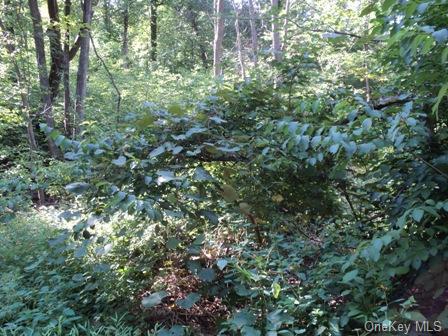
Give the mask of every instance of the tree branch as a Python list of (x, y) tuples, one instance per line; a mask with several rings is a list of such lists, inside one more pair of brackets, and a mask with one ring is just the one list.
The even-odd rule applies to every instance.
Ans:
[(113, 77), (106, 64), (99, 54), (97, 50), (93, 39), (91, 33), (89, 33), (89, 35), (92, 45), (95, 54), (102, 64), (106, 71), (111, 81), (111, 83), (117, 93), (117, 108), (116, 106), (117, 112), (117, 118), (118, 118), (120, 114), (120, 110), (121, 98), (122, 100), (121, 94), (117, 86)]

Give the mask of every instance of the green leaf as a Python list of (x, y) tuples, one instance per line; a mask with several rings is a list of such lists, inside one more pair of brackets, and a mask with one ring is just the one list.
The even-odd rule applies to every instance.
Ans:
[(224, 185), (221, 187), (222, 189), (221, 193), (224, 199), (225, 200), (230, 203), (234, 202), (238, 199), (238, 195), (237, 192), (232, 186), (228, 185)]
[(213, 224), (215, 225), (219, 224), (219, 219), (215, 212), (207, 210), (200, 210), (198, 214), (205, 217), (207, 219)]
[(276, 282), (274, 282), (272, 286), (272, 293), (274, 298), (277, 299), (279, 297), (281, 290), (281, 286)]
[(52, 140), (54, 140), (58, 137), (60, 133), (56, 130), (53, 129), (53, 131), (52, 129), (48, 135)]
[(199, 272), (198, 276), (200, 279), (206, 282), (211, 282), (215, 280), (216, 276), (216, 275), (215, 271), (211, 268), (204, 268)]
[(328, 328), (324, 326), (320, 326), (317, 330), (315, 335), (318, 336), (322, 334), (322, 333)]
[(185, 331), (183, 326), (179, 325), (175, 325), (168, 330), (164, 328), (163, 328), (157, 332), (157, 336), (183, 336), (185, 335)]
[(68, 192), (76, 194), (81, 194), (87, 191), (87, 190), (90, 186), (90, 184), (82, 182), (76, 182), (74, 183), (68, 184), (65, 188)]
[(171, 171), (160, 170), (155, 173), (159, 176), (157, 179), (157, 184), (160, 184), (158, 185), (165, 183), (178, 179), (174, 174), (172, 171)]
[(194, 178), (195, 180), (200, 181), (212, 181), (214, 180), (212, 176), (203, 168), (202, 167), (198, 167), (195, 169)]
[(445, 63), (447, 61), (448, 57), (448, 47), (444, 49), (442, 53), (441, 58), (442, 63)]
[(226, 259), (218, 259), (216, 265), (217, 263), (217, 267), (221, 270), (222, 270), (227, 266), (228, 262)]
[(192, 308), (194, 304), (200, 300), (201, 296), (200, 294), (196, 293), (189, 293), (184, 299), (180, 299), (176, 300), (176, 305), (181, 308), (184, 309), (188, 309)]
[(246, 310), (242, 310), (242, 311), (236, 313), (232, 319), (231, 318), (230, 323), (234, 325), (239, 329), (240, 329), (245, 326), (252, 326), (255, 322), (255, 316)]
[(183, 149), (183, 147), (181, 146), (174, 146), (176, 147), (172, 148), (172, 153), (175, 155), (179, 154)]
[(395, 4), (396, 1), (394, 0), (385, 0), (382, 5), (382, 10), (386, 12), (391, 6)]
[(444, 310), (437, 316), (436, 320), (437, 320), (441, 322), (443, 328), (448, 329), (448, 306), (446, 306)]
[(424, 211), (422, 209), (418, 208), (415, 209), (414, 208), (411, 214), (412, 218), (417, 222), (420, 222), (422, 220), (424, 213)]
[(152, 150), (149, 154), (150, 158), (154, 158), (160, 155), (165, 152), (165, 146), (163, 145), (160, 146)]
[(143, 307), (146, 308), (150, 308), (155, 306), (161, 303), (164, 297), (168, 296), (168, 293), (164, 291), (158, 291), (160, 292), (156, 292), (148, 296), (143, 297), (142, 302), (141, 302)]
[(360, 16), (365, 16), (369, 14), (375, 10), (375, 6), (373, 2), (372, 4), (371, 4), (367, 6), (361, 11)]
[(175, 238), (169, 238), (166, 244), (167, 248), (170, 249), (176, 249), (177, 247), (181, 242), (179, 239)]
[(355, 279), (359, 272), (357, 271), (359, 270), (354, 270), (345, 274), (342, 280), (343, 283), (348, 283)]
[(84, 245), (77, 247), (74, 252), (74, 257), (79, 259), (82, 258), (87, 255), (87, 247)]
[(135, 122), (136, 126), (140, 129), (144, 129), (153, 124), (156, 119), (153, 115), (147, 114), (149, 115), (147, 115), (140, 119)]
[(371, 128), (372, 124), (372, 120), (371, 118), (367, 118), (363, 121), (362, 126), (362, 128), (366, 131), (367, 131)]
[(439, 91), (436, 101), (436, 102), (432, 109), (432, 112), (436, 114), (436, 118), (438, 119), (438, 109), (441, 102), (444, 97), (447, 93), (448, 87), (448, 83), (445, 83), (441, 88)]
[(420, 312), (418, 311), (408, 311), (403, 314), (403, 317), (409, 320), (423, 322), (423, 321), (427, 321), (426, 317)]
[(112, 160), (112, 163), (115, 165), (120, 167), (125, 165), (126, 161), (126, 157), (125, 157), (122, 155), (121, 155), (116, 159)]
[(448, 40), (448, 29), (444, 28), (444, 29), (439, 30), (432, 33), (432, 35), (437, 42), (441, 44)]
[(332, 144), (334, 145), (330, 146), (329, 151), (330, 153), (335, 154), (336, 154), (336, 153), (338, 150), (340, 146), (339, 144)]
[(175, 104), (168, 106), (168, 112), (172, 114), (173, 115), (178, 116), (182, 116), (184, 114), (182, 109), (180, 105), (176, 104)]
[(376, 149), (376, 148), (375, 144), (371, 143), (366, 143), (364, 144), (360, 144), (359, 147), (359, 153), (364, 154), (368, 154)]
[(253, 327), (251, 326), (247, 326), (247, 325), (242, 328), (241, 333), (244, 336), (260, 336), (261, 334), (261, 332)]
[(62, 135), (58, 135), (55, 140), (55, 142), (56, 146), (60, 146), (63, 141), (65, 140), (65, 137)]

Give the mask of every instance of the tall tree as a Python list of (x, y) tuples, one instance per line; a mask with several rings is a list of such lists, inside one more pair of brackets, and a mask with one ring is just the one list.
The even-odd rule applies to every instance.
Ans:
[(286, 0), (285, 5), (285, 15), (283, 27), (283, 39), (281, 48), (282, 52), (284, 52), (286, 48), (287, 44), (289, 29), (289, 18), (291, 3), (292, 0)]
[(112, 34), (112, 23), (110, 9), (110, 0), (103, 0), (103, 21), (105, 29), (109, 36), (109, 38)]
[(158, 21), (158, 17), (157, 8), (159, 4), (159, 0), (150, 0), (150, 60), (154, 62), (157, 60), (157, 43)]
[(21, 99), (21, 105), (20, 107), (22, 114), (26, 120), (27, 124), (27, 139), (29, 143), (31, 151), (36, 151), (38, 147), (30, 114), (30, 110), (31, 111), (27, 93), (28, 89), (26, 86), (26, 80), (23, 75), (18, 62), (17, 57), (16, 49), (13, 35), (14, 31), (12, 27), (5, 25), (0, 18), (0, 28), (2, 31), (3, 44), (11, 58), (16, 78), (15, 78), (17, 86), (19, 90)]
[(129, 55), (128, 57), (129, 49), (129, 32), (128, 34), (129, 26), (129, 6), (128, 1), (124, 1), (123, 18), (123, 26), (122, 47), (122, 53), (124, 69), (129, 67)]
[(58, 3), (57, 0), (47, 0), (47, 4), (50, 21), (50, 25), (48, 29), (48, 34), (50, 41), (50, 49), (51, 64), (49, 76), (49, 83), (51, 94), (51, 99), (54, 100), (58, 93), (61, 79), (63, 62), (64, 58), (63, 52), (61, 44), (61, 36), (60, 23)]
[(248, 0), (249, 10), (249, 14), (250, 18), (249, 18), (251, 34), (252, 56), (253, 62), (255, 67), (257, 67), (258, 63), (258, 41), (256, 23), (256, 14), (253, 2), (253, 0)]
[[(37, 63), (40, 88), (41, 92), (43, 106), (41, 112), (44, 116), (46, 122), (49, 127), (54, 127), (53, 110), (49, 81), (46, 62), (44, 39), (43, 40), (44, 35), (42, 25), (42, 21), (38, 5), (37, 0), (28, 0), (28, 4), (33, 24), (33, 36), (35, 44), (36, 59)], [(58, 151), (52, 139), (49, 136), (48, 141), (50, 154), (54, 157), (58, 157)]]
[[(68, 24), (66, 24), (65, 27), (63, 54), (63, 74), (64, 96), (64, 132), (66, 136), (73, 135), (74, 131), (73, 129), (72, 114), (72, 106), (70, 88), (70, 29)], [(64, 5), (64, 16), (67, 23), (69, 16), (71, 12), (71, 0), (65, 0)]]
[(272, 32), (271, 30), (272, 36), (272, 50), (274, 57), (274, 59), (279, 63), (282, 59), (281, 46), (279, 28), (278, 22), (279, 6), (279, 0), (271, 0), (271, 22), (272, 20), (271, 26)]
[(81, 128), (81, 123), (83, 122), (85, 113), (84, 104), (86, 94), (87, 78), (89, 58), (90, 40), (90, 27), (92, 16), (92, 0), (84, 0), (83, 7), (83, 21), (84, 25), (80, 33), (80, 52), (78, 69), (77, 76), (75, 109), (77, 120), (77, 133), (79, 133)]
[(224, 19), (223, 15), (224, 9), (224, 0), (214, 0), (214, 13), (215, 17), (214, 24), (214, 36), (213, 51), (214, 55), (213, 64), (213, 72), (215, 77), (222, 75), (222, 69), (221, 65), (223, 52), (223, 47), (224, 25)]
[(247, 77), (246, 76), (244, 58), (242, 47), (241, 35), (239, 21), (240, 11), (240, 7), (236, 4), (235, 0), (233, 0), (233, 4), (235, 12), (235, 21), (236, 39), (236, 43), (238, 55), (238, 59), (240, 67), (240, 74), (243, 80)]
[(198, 11), (191, 7), (191, 3), (190, 3), (187, 8), (185, 15), (186, 18), (192, 28), (194, 34), (198, 41), (198, 45), (200, 54), (199, 55), (202, 62), (204, 68), (207, 69), (208, 67), (208, 58), (207, 54), (206, 47), (200, 33), (198, 19)]

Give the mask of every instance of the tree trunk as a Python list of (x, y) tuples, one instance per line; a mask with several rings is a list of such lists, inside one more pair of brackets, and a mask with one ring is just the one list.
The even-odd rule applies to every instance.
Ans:
[(80, 52), (78, 70), (77, 74), (76, 95), (75, 109), (77, 121), (76, 124), (77, 132), (79, 135), (81, 128), (81, 123), (83, 122), (85, 113), (84, 104), (86, 93), (87, 78), (89, 58), (90, 40), (89, 35), (90, 25), (92, 17), (92, 0), (84, 0), (83, 13), (83, 22), (87, 25), (81, 30), (80, 35), (81, 40), (80, 45)]
[(106, 31), (109, 35), (109, 38), (112, 34), (112, 24), (110, 10), (110, 0), (103, 0), (103, 16), (104, 24)]
[[(72, 106), (70, 90), (70, 60), (69, 56), (70, 48), (70, 30), (68, 24), (65, 31), (64, 42), (64, 46), (63, 53), (64, 51), (63, 64), (63, 73), (64, 95), (64, 132), (66, 136), (73, 136), (74, 134), (72, 119)], [(70, 15), (71, 9), (71, 0), (65, 0), (64, 7), (64, 14), (66, 18)]]
[(222, 73), (222, 69), (221, 64), (223, 52), (223, 44), (222, 46), (224, 31), (224, 20), (223, 16), (224, 6), (224, 0), (214, 0), (215, 27), (214, 30), (214, 41), (213, 48), (214, 52), (213, 67), (214, 76), (219, 77)]
[(9, 55), (11, 56), (14, 69), (16, 75), (17, 85), (20, 91), (21, 103), (22, 103), (21, 108), (23, 116), (26, 118), (27, 124), (27, 139), (29, 143), (31, 151), (34, 151), (38, 149), (37, 143), (32, 122), (30, 115), (30, 107), (28, 97), (24, 83), (27, 83), (24, 79), (16, 58), (15, 51), (16, 51), (15, 44), (12, 40), (12, 38), (14, 31), (12, 27), (7, 27), (0, 19), (0, 28), (2, 29), (2, 33), (3, 37), (6, 42), (5, 47)]
[(258, 67), (258, 39), (257, 34), (256, 23), (255, 19), (256, 19), (255, 11), (253, 3), (253, 0), (248, 0), (249, 8), (249, 12), (250, 18), (249, 18), (251, 34), (252, 56), (254, 67)]
[(154, 62), (157, 60), (157, 21), (158, 17), (157, 10), (158, 3), (154, 0), (150, 0), (150, 48), (151, 46), (150, 53), (150, 60)]
[(275, 61), (279, 62), (282, 60), (281, 47), (279, 30), (278, 23), (279, 4), (279, 0), (271, 0), (271, 6), (272, 18), (271, 16), (272, 23), (271, 28), (272, 26), (272, 50)]
[(200, 55), (201, 60), (205, 69), (208, 69), (208, 59), (207, 55), (206, 48), (203, 43), (200, 35), (199, 28), (197, 20), (197, 14), (194, 10), (190, 9), (189, 8), (187, 15), (189, 19), (189, 21), (194, 33), (198, 40)]
[(235, 2), (236, 1), (233, 1), (233, 5), (235, 10), (235, 22), (236, 38), (236, 42), (238, 55), (238, 59), (240, 67), (240, 74), (243, 80), (246, 78), (245, 67), (244, 58), (242, 49), (241, 36), (239, 22), (239, 14), (240, 10)]
[(125, 69), (129, 68), (129, 60), (128, 55), (129, 49), (128, 45), (129, 41), (128, 31), (129, 25), (129, 6), (127, 2), (126, 2), (124, 6), (125, 6), (123, 14), (123, 33), (122, 50), (123, 64)]
[[(39, 81), (41, 92), (43, 105), (42, 109), (42, 113), (48, 126), (54, 128), (54, 122), (52, 110), (52, 103), (46, 64), (44, 40), (43, 37), (44, 35), (42, 26), (42, 22), (37, 1), (38, 0), (28, 0), (28, 3), (33, 25), (33, 36), (35, 44), (37, 66), (38, 66)], [(54, 157), (58, 157), (58, 151), (53, 141), (48, 137), (48, 142), (50, 154)]]
[(365, 51), (364, 58), (365, 77), (365, 85), (366, 97), (366, 101), (369, 102), (371, 101), (371, 90), (369, 78), (369, 67), (368, 63), (367, 58), (368, 47), (367, 44), (364, 44), (364, 53)]
[(50, 18), (50, 25), (48, 29), (48, 34), (50, 41), (50, 48), (51, 64), (49, 78), (49, 83), (52, 102), (58, 94), (62, 71), (63, 61), (63, 51), (61, 45), (61, 36), (60, 25), (59, 12), (57, 0), (47, 0), (47, 5)]
[(287, 44), (288, 35), (289, 31), (288, 31), (290, 7), (291, 7), (291, 0), (286, 0), (285, 5), (285, 16), (283, 28), (283, 40), (281, 48), (282, 52), (284, 52), (286, 48)]

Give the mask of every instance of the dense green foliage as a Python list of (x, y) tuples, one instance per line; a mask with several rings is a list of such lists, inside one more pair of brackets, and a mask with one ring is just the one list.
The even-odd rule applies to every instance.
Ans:
[[(197, 13), (198, 24), (205, 24), (208, 9), (200, 1), (164, 2), (159, 8), (161, 31), (158, 62), (148, 64), (141, 55), (141, 41), (149, 36), (136, 25), (144, 5), (138, 1), (129, 8), (134, 45), (129, 68), (122, 68), (123, 57), (119, 55), (119, 33), (105, 21), (95, 28), (123, 98), (121, 110), (115, 110), (117, 96), (104, 93), (111, 87), (100, 61), (93, 59), (83, 132), (74, 137), (40, 120), (37, 132), (41, 144), (49, 137), (63, 153), (60, 158), (49, 158), (45, 150), (28, 150), (24, 133), (26, 117), (8, 100), (1, 103), (0, 192), (0, 335), (219, 335), (335, 335), (366, 334), (364, 323), (370, 321), (387, 325), (395, 321), (438, 321), (448, 329), (447, 289), (448, 283), (448, 116), (447, 112), (448, 4), (445, 0), (415, 1), (386, 0), (368, 4), (339, 1), (327, 6), (322, 2), (297, 4), (280, 18), (290, 18), (298, 30), (285, 48), (285, 58), (279, 64), (267, 54), (244, 82), (231, 75), (213, 80), (200, 66), (202, 45), (208, 46), (206, 32), (187, 33), (188, 20), (179, 22), (180, 31), (172, 28), (179, 16)], [(43, 191), (50, 206), (31, 209)], [(261, 2), (264, 19), (272, 14)], [(18, 52), (25, 63), (29, 49)], [(56, 105), (56, 119), (64, 116)], [(223, 43), (232, 44), (231, 33)], [(228, 55), (226, 69), (233, 67)], [(12, 88), (4, 86), (2, 97)], [(330, 14), (337, 10), (339, 19)]]

